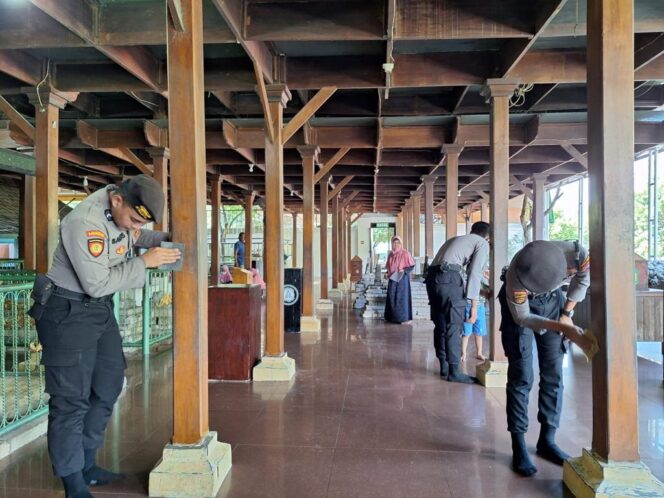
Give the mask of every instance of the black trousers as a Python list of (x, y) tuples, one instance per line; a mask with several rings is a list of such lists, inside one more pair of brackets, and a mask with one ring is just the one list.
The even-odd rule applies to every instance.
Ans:
[[(538, 404), (538, 422), (558, 428), (562, 409), (563, 397), (562, 362), (566, 350), (563, 337), (556, 332), (547, 330), (542, 334), (516, 324), (507, 305), (505, 286), (503, 284), (498, 297), (501, 307), (501, 321), (502, 343), (508, 360), (507, 389), (507, 417), (508, 431), (514, 433), (526, 433), (528, 428), (528, 401), (533, 382), (533, 338), (536, 344), (540, 374)], [(545, 295), (529, 298), (530, 312), (555, 321), (560, 318), (560, 312), (565, 302), (563, 292), (559, 289)]]
[(428, 269), (426, 281), (426, 287), (430, 305), (431, 319), (434, 323), (433, 339), (436, 356), (442, 361), (446, 361), (450, 364), (456, 365), (460, 364), (462, 334), (465, 317), (466, 300), (464, 294), (464, 282), (460, 273), (452, 270), (441, 271), (439, 266), (433, 266)]
[(30, 313), (35, 318), (40, 342), (43, 346), (42, 363), (45, 367), (45, 391), (50, 394), (47, 438), (49, 452), (54, 471), (57, 476), (65, 476), (82, 470), (84, 465), (84, 449), (95, 449), (102, 446), (107, 423), (123, 385), (125, 363), (119, 329), (113, 313), (112, 301), (101, 303), (70, 300), (53, 295), (45, 305), (35, 304)]

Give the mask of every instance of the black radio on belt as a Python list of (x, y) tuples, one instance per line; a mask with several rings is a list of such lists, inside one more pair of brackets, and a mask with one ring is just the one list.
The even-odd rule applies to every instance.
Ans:
[(55, 286), (53, 282), (44, 274), (38, 274), (35, 279), (31, 296), (34, 301), (42, 306), (46, 304), (50, 298), (53, 293)]

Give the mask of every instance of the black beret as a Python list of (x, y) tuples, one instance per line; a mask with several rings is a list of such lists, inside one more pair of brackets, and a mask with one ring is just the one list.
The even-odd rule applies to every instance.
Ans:
[(513, 263), (516, 274), (521, 283), (532, 293), (537, 294), (551, 291), (559, 287), (567, 275), (567, 262), (564, 252), (558, 245), (548, 241), (538, 240), (527, 244), (524, 248), (519, 251), (515, 257)]
[(163, 213), (165, 201), (165, 197), (161, 185), (153, 178), (142, 174), (125, 181), (120, 187), (119, 192), (123, 196), (124, 200), (134, 208), (140, 216), (149, 221), (157, 222), (161, 221)]

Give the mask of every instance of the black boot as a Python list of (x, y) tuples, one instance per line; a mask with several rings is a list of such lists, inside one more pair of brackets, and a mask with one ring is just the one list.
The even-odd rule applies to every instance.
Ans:
[(96, 449), (84, 449), (85, 461), (83, 473), (84, 482), (89, 486), (101, 486), (106, 485), (112, 482), (124, 479), (127, 475), (120, 473), (115, 473), (104, 469), (96, 465)]
[(469, 384), (473, 384), (478, 382), (477, 378), (464, 374), (458, 364), (449, 364), (449, 372), (448, 381), (453, 382)]
[(439, 358), (440, 366), (440, 376), (444, 378), (448, 376), (449, 370), (449, 365), (445, 359)]
[(555, 438), (556, 428), (546, 424), (542, 424), (538, 441), (536, 447), (538, 455), (547, 460), (558, 465), (563, 465), (564, 461), (571, 457), (560, 449), (555, 442)]
[(93, 498), (89, 491), (81, 471), (60, 478), (62, 479), (65, 491), (65, 498)]
[(513, 454), (512, 467), (515, 472), (525, 477), (531, 476), (537, 472), (537, 469), (530, 459), (525, 442), (525, 435), (522, 433), (511, 433)]

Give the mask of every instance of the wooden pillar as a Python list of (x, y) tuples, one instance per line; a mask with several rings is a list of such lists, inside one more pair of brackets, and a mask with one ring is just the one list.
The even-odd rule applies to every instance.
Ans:
[(545, 210), (545, 183), (547, 175), (536, 174), (533, 176), (534, 182), (533, 195), (534, 199), (533, 206), (533, 215), (532, 230), (533, 240), (545, 240), (545, 218), (544, 214)]
[(320, 211), (320, 275), (320, 295), (321, 299), (328, 299), (328, 232), (329, 214), (328, 212), (329, 202), (328, 198), (329, 194), (329, 176), (325, 175), (319, 182), (320, 196), (319, 213)]
[(458, 207), (458, 173), (459, 157), (463, 149), (463, 145), (453, 144), (448, 144), (443, 146), (443, 150), (446, 155), (446, 216), (445, 220), (446, 228), (446, 240), (456, 237), (458, 233), (457, 227)]
[(35, 194), (36, 180), (35, 176), (25, 175), (21, 187), (20, 192), (21, 212), (19, 238), (19, 255), (24, 261), (24, 268), (30, 270), (35, 270), (35, 233), (36, 199)]
[(265, 228), (266, 238), (264, 242), (265, 256), (267, 295), (266, 320), (266, 346), (265, 351), (267, 356), (278, 356), (284, 354), (284, 312), (283, 297), (284, 275), (283, 238), (283, 216), (284, 210), (283, 187), (283, 147), (282, 142), (283, 110), (292, 96), (284, 84), (274, 84), (267, 87), (268, 103), (274, 131), (274, 143), (266, 133), (265, 148), (266, 210), (266, 224)]
[[(346, 250), (345, 241), (345, 211), (341, 199), (339, 199), (338, 206), (338, 247), (337, 251), (338, 259), (337, 269), (338, 273), (337, 278), (339, 284), (343, 284), (345, 279), (345, 254)], [(340, 197), (339, 193), (336, 198)]]
[(173, 444), (197, 444), (208, 432), (208, 416), (207, 307), (207, 253), (205, 125), (203, 58), (203, 24), (201, 3), (190, 0), (182, 0), (184, 31), (176, 31), (169, 22), (167, 45), (169, 102), (169, 116), (178, 118), (169, 120), (169, 142), (172, 165), (172, 239), (185, 244), (183, 270), (174, 274), (173, 292), (174, 338), (173, 376), (174, 382), (174, 427)]
[[(314, 164), (316, 156), (319, 152), (319, 148), (315, 146), (306, 146), (297, 148), (302, 158), (303, 176), (303, 286), (303, 301), (302, 316), (314, 316), (313, 261), (314, 208)], [(321, 219), (321, 235), (326, 224)]]
[(404, 207), (404, 229), (403, 246), (406, 250), (411, 251), (412, 225), (412, 201), (409, 197), (405, 202)]
[(405, 235), (404, 222), (404, 217), (403, 208), (401, 212), (397, 214), (396, 225), (396, 235), (400, 236), (403, 239)]
[(297, 268), (298, 253), (297, 248), (298, 244), (297, 223), (297, 216), (298, 216), (297, 212), (291, 212), (292, 220), (292, 246), (291, 251), (292, 255), (291, 268)]
[(429, 175), (423, 178), (425, 194), (424, 198), (425, 208), (425, 256), (427, 256), (430, 263), (434, 256), (434, 229), (433, 225), (434, 217), (434, 185), (436, 177)]
[(219, 282), (219, 277), (221, 261), (220, 252), (220, 225), (221, 203), (221, 179), (220, 175), (213, 175), (210, 182), (211, 184), (211, 263), (210, 265), (211, 285), (216, 286)]
[(337, 290), (339, 281), (338, 278), (339, 273), (338, 266), (338, 262), (339, 230), (339, 197), (337, 194), (332, 201), (332, 288)]
[(351, 272), (350, 264), (352, 257), (352, 239), (351, 214), (348, 208), (346, 208), (346, 248), (345, 255), (346, 253), (345, 272), (348, 276)]
[[(637, 366), (635, 332), (636, 328), (633, 237), (634, 217), (634, 94), (633, 89), (634, 45), (634, 2), (615, 0), (588, 0), (587, 25), (588, 136), (588, 158), (590, 210), (589, 218), (590, 252), (592, 256), (590, 294), (592, 313), (591, 329), (598, 339), (599, 351), (592, 363), (592, 393), (593, 427), (592, 450), (584, 450), (582, 457), (565, 461), (564, 482), (576, 496), (664, 496), (664, 484), (656, 480), (646, 465), (640, 462), (639, 443)], [(588, 480), (587, 470), (594, 467), (599, 470)]]
[[(487, 84), (491, 102), (490, 125), (490, 182), (491, 224), (490, 283), (490, 287), (497, 293), (502, 285), (500, 278), (502, 268), (508, 264), (508, 211), (509, 189), (509, 97), (513, 94), (516, 84), (505, 80), (488, 80)], [(506, 360), (500, 336), (500, 308), (497, 300), (492, 298), (490, 308), (490, 321), (489, 325), (490, 341), (490, 361), (502, 361)]]
[(414, 195), (412, 198), (413, 222), (413, 255), (416, 259), (421, 256), (420, 239), (420, 225), (421, 203), (421, 195)]
[(250, 270), (252, 261), (252, 244), (253, 222), (253, 207), (255, 196), (255, 192), (250, 192), (245, 195), (244, 209), (245, 211), (245, 226), (244, 230), (245, 236), (245, 259), (244, 263), (245, 269)]
[(489, 206), (487, 201), (483, 201), (480, 203), (481, 215), (481, 221), (485, 222), (489, 222), (489, 210), (488, 206)]
[(160, 223), (155, 223), (155, 230), (162, 231), (169, 231), (169, 201), (168, 182), (169, 176), (168, 165), (170, 156), (170, 152), (168, 148), (158, 147), (152, 147), (147, 149), (153, 161), (153, 178), (158, 181), (162, 188), (164, 195), (165, 202), (164, 209), (164, 213)]
[(38, 96), (36, 91), (27, 92), (30, 102), (35, 105), (35, 144), (36, 176), (35, 195), (39, 202), (39, 214), (36, 218), (35, 229), (36, 238), (35, 247), (36, 269), (37, 273), (46, 273), (50, 267), (55, 249), (58, 242), (58, 167), (59, 131), (59, 111), (65, 107), (67, 101), (55, 92), (48, 90), (40, 91)]
[(464, 216), (465, 224), (465, 232), (466, 234), (470, 234), (471, 229), (472, 225), (472, 211), (470, 207), (465, 210)]

